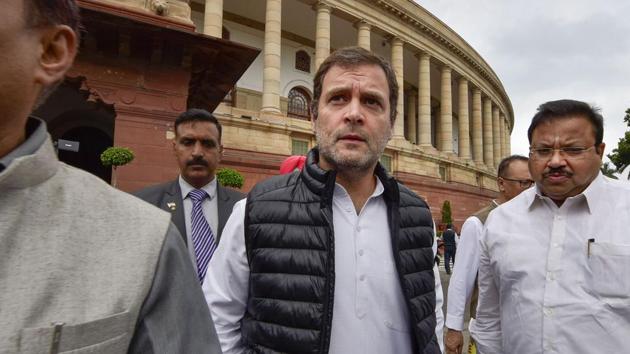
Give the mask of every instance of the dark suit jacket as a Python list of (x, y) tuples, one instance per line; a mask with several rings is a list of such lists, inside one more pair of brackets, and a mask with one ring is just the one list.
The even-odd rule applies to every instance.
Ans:
[[(176, 225), (187, 244), (185, 217), (183, 203), (183, 198), (179, 184), (179, 179), (174, 180), (163, 184), (147, 187), (133, 193), (132, 194), (151, 204), (171, 213), (171, 220)], [(223, 187), (217, 182), (217, 187), (218, 225), (218, 232), (216, 232), (217, 243), (219, 242), (224, 226), (232, 211), (234, 204), (245, 197), (245, 195), (232, 189)]]

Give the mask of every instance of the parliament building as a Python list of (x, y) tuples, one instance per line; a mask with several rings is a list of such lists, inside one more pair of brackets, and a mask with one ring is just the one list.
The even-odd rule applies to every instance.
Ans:
[(498, 76), (481, 56), (446, 24), (413, 0), (168, 0), (79, 0), (86, 29), (75, 66), (50, 101), (35, 113), (47, 121), (53, 140), (61, 139), (80, 142), (81, 153), (60, 151), (60, 159), (86, 169), (110, 182), (112, 171), (92, 161), (107, 146), (124, 146), (132, 149), (137, 157), (133, 162), (116, 170), (117, 187), (129, 191), (172, 179), (179, 173), (171, 148), (174, 119), (189, 106), (212, 110), (223, 126), (224, 156), (220, 166), (236, 169), (245, 177), (244, 193), (257, 182), (278, 173), (278, 166), (287, 156), (304, 154), (315, 145), (309, 109), (313, 91), (312, 80), (319, 64), (336, 48), (356, 45), (368, 49), (390, 61), (395, 69), (399, 86), (398, 114), (391, 139), (380, 162), (398, 179), (427, 200), (436, 219), (445, 200), (450, 201), (456, 226), (497, 195), (496, 168), (501, 159), (510, 154), (510, 135), (514, 125), (514, 115), (510, 100)]

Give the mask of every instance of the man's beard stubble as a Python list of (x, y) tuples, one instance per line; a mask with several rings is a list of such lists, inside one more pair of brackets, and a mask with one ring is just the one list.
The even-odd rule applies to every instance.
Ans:
[[(390, 138), (390, 134), (384, 135), (379, 139), (374, 139), (367, 136), (362, 132), (351, 128), (340, 131), (325, 136), (320, 129), (316, 129), (316, 138), (319, 149), (320, 157), (325, 159), (339, 173), (345, 174), (350, 173), (360, 173), (373, 169), (383, 152)], [(351, 156), (346, 156), (338, 150), (335, 144), (340, 137), (349, 133), (360, 135), (369, 148), (367, 152), (357, 157)]]

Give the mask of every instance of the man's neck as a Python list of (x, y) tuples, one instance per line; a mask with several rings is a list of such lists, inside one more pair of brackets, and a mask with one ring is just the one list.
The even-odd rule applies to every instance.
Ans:
[(505, 196), (502, 194), (500, 194), (498, 198), (495, 199), (495, 202), (500, 205), (508, 201), (509, 199)]
[(340, 171), (337, 172), (336, 182), (345, 188), (351, 199), (358, 215), (365, 204), (373, 193), (376, 186), (376, 178), (372, 172), (372, 168), (369, 173), (358, 173), (355, 171), (348, 173), (344, 173)]
[(10, 132), (4, 136), (0, 136), (0, 158), (7, 155), (25, 141), (25, 129), (21, 129), (16, 131)]

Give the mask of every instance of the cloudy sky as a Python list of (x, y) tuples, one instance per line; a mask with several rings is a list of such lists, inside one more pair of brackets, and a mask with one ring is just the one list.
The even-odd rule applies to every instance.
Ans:
[(630, 107), (630, 0), (624, 0), (480, 0), (472, 1), (450, 0), (416, 0), (419, 4), (432, 13), (454, 30), (482, 55), (499, 76), (511, 100), (515, 114), (515, 128), (512, 135), (512, 153), (528, 154), (527, 130), (529, 123), (539, 104), (550, 100), (572, 98), (588, 102), (602, 108), (605, 124), (604, 140), (607, 146), (606, 153), (610, 153), (627, 129), (623, 119), (625, 110)]

